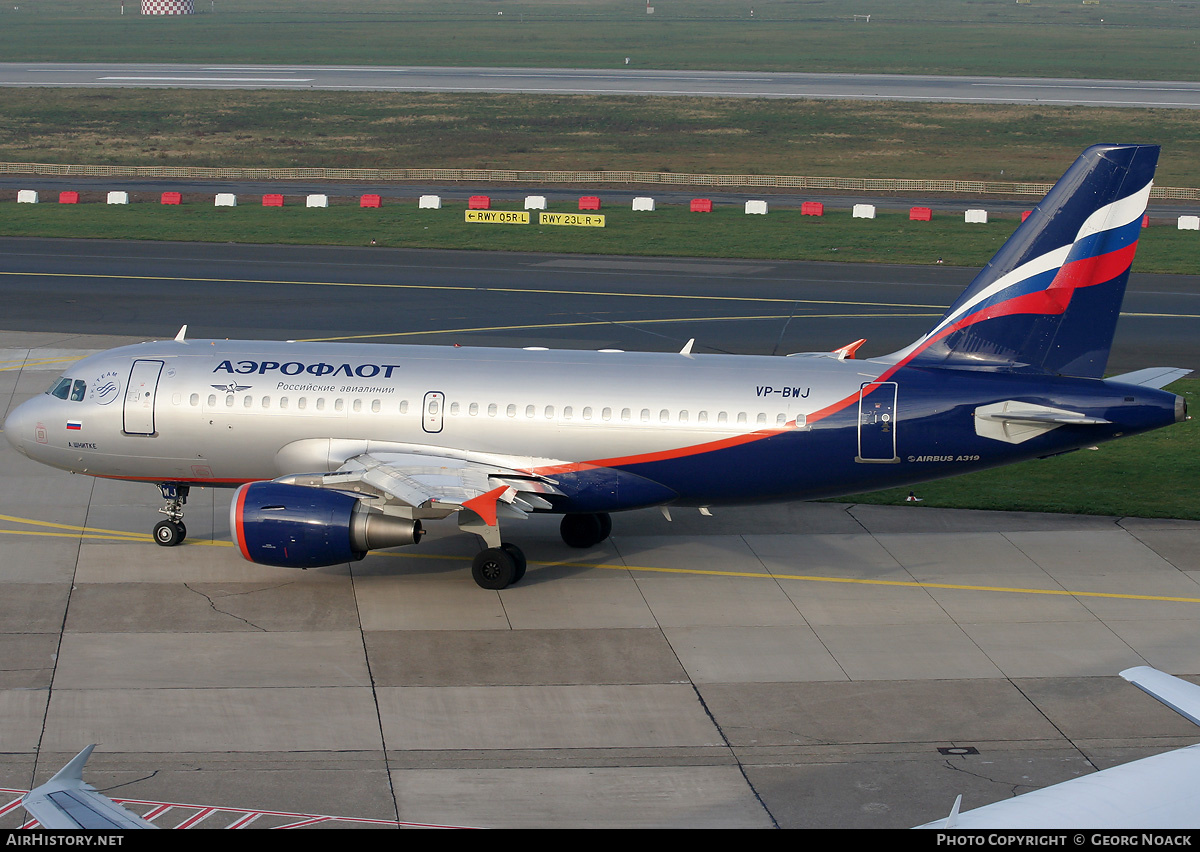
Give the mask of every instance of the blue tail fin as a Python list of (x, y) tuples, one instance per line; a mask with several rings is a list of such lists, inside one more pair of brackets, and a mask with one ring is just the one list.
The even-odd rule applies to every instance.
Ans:
[(1143, 145), (1099, 145), (1088, 147), (928, 334), (893, 357), (912, 365), (1034, 371), (1099, 378), (1105, 369), (1158, 158), (1159, 147)]

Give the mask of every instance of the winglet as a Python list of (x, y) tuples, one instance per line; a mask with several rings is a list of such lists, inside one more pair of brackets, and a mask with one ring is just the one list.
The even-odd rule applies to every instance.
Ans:
[(839, 361), (849, 359), (854, 359), (856, 351), (864, 344), (866, 339), (863, 338), (841, 347), (833, 350)]
[(174, 338), (175, 341), (180, 342), (185, 341), (186, 338), (187, 324), (183, 324), (178, 332)]
[(1200, 725), (1200, 686), (1189, 682), (1147, 666), (1141, 666), (1124, 670), (1119, 673), (1121, 677), (1197, 725)]
[(82, 779), (83, 768), (95, 747), (94, 743), (82, 750), (47, 782), (32, 790), (22, 798), (21, 805), (43, 828), (76, 830), (83, 829), (153, 829), (157, 827), (100, 793)]
[(685, 345), (681, 349), (679, 354), (688, 355), (692, 354), (692, 348), (695, 342), (695, 338), (690, 338)]

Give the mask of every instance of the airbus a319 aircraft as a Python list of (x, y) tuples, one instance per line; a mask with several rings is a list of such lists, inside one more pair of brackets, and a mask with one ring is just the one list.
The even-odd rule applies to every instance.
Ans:
[(762, 357), (676, 353), (639, 353), (186, 339), (123, 346), (79, 361), (46, 392), (15, 408), (5, 421), (5, 438), (30, 459), (77, 473), (155, 483), (167, 501), (153, 536), (166, 547), (184, 540), (183, 507), (193, 485), (234, 487), (229, 528), (244, 558), (258, 563), (304, 568), (356, 561), (373, 549), (417, 544), (425, 521), (457, 515), (459, 527), (483, 539), (472, 573), (482, 587), (501, 590), (525, 575), (525, 556), (501, 535), (501, 525), (534, 513), (562, 513), (561, 535), (568, 545), (590, 548), (610, 535), (612, 512), (649, 507), (699, 507), (829, 497), (913, 483), (1056, 454), (1184, 420), (1185, 400), (1160, 388), (1189, 370), (1157, 367), (1102, 380), (1157, 162), (1156, 145), (1097, 145), (1085, 151), (934, 327), (907, 348), (882, 357), (854, 359), (855, 343), (834, 352)]

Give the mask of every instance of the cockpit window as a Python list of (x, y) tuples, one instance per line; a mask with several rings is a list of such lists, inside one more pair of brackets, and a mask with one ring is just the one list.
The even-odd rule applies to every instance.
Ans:
[(48, 393), (53, 396), (60, 399), (66, 400), (70, 394), (72, 383), (72, 379), (66, 378), (60, 378), (51, 388)]
[(84, 380), (62, 377), (56, 382), (47, 393), (57, 398), (72, 401), (84, 401), (87, 391), (87, 386)]

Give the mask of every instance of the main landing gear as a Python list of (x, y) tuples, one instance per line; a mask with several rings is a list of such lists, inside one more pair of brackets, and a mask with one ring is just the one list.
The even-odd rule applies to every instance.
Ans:
[[(510, 542), (502, 542), (496, 547), (487, 547), (474, 557), (472, 568), (473, 579), (482, 589), (501, 590), (521, 580), (526, 572), (527, 560), (520, 548)], [(612, 521), (607, 513), (564, 514), (560, 527), (560, 534), (567, 545), (576, 548), (590, 548), (606, 539), (612, 531)]]
[(190, 486), (161, 483), (159, 487), (163, 497), (167, 501), (164, 508), (159, 509), (160, 513), (167, 515), (167, 519), (159, 522), (154, 528), (153, 535), (156, 542), (159, 546), (169, 547), (181, 544), (186, 537), (187, 530), (182, 520), (184, 514), (183, 507), (186, 504)]
[(612, 523), (610, 515), (606, 513), (564, 514), (560, 527), (560, 534), (564, 543), (571, 547), (583, 549), (593, 547), (608, 538), (612, 530)]

